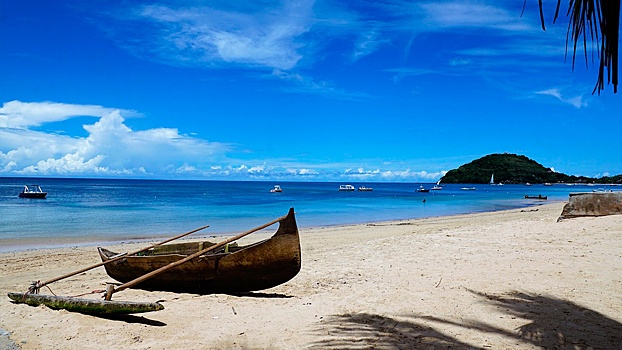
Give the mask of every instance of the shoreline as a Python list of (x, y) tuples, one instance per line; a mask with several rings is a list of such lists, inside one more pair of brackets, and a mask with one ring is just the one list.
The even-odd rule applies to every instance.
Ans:
[[(99, 317), (10, 303), (5, 294), (25, 289), (33, 279), (46, 280), (100, 261), (94, 249), (79, 247), (0, 254), (0, 299), (0, 328), (5, 330), (10, 340), (25, 350), (46, 348), (221, 349), (253, 349), (434, 348), (501, 348), (524, 349), (551, 348), (614, 348), (622, 342), (622, 243), (622, 215), (577, 218), (556, 222), (564, 204), (554, 203), (536, 207), (441, 217), (301, 229), (302, 271), (290, 281), (268, 290), (239, 295), (219, 294), (201, 295), (128, 289), (118, 296), (118, 300), (139, 301), (161, 301), (166, 308), (162, 311), (117, 318)], [(50, 285), (57, 295), (75, 295), (98, 289), (112, 280), (101, 267)], [(138, 244), (122, 244), (111, 248), (126, 252)]]
[[(141, 233), (141, 237), (131, 237), (119, 239), (114, 239), (102, 240), (100, 236), (91, 235), (87, 236), (71, 237), (65, 236), (53, 237), (62, 241), (40, 245), (40, 241), (44, 238), (39, 237), (22, 239), (18, 238), (0, 238), (0, 254), (16, 252), (20, 252), (53, 249), (59, 249), (102, 246), (113, 246), (125, 244), (134, 244), (158, 241), (181, 234), (181, 232), (176, 232), (169, 235), (160, 234), (150, 236)], [(367, 221), (326, 225), (299, 226), (300, 229), (311, 230), (324, 228), (363, 225), (427, 219), (479, 214), (484, 213), (490, 213), (544, 206), (568, 202), (559, 200), (552, 200), (545, 203), (531, 203), (507, 209), (495, 210), (490, 211), (486, 210), (457, 214), (437, 215), (422, 217), (374, 221)], [(223, 233), (194, 235), (186, 238), (182, 238), (182, 240), (198, 239), (216, 239), (234, 236), (237, 232), (225, 232)], [(261, 231), (269, 232), (270, 228)]]

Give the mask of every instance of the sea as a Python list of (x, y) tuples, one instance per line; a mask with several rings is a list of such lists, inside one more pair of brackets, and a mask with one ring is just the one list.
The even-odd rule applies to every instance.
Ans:
[[(221, 236), (243, 232), (285, 215), (291, 206), (295, 209), (297, 221), (300, 228), (367, 223), (493, 211), (534, 206), (555, 201), (567, 201), (570, 192), (589, 192), (597, 190), (622, 190), (622, 187), (599, 185), (591, 186), (576, 184), (530, 185), (446, 184), (441, 189), (425, 193), (415, 191), (422, 186), (429, 189), (434, 183), (367, 183), (231, 181), (148, 180), (134, 179), (0, 178), (0, 252), (48, 248), (107, 244), (165, 239), (207, 225), (211, 226), (189, 237)], [(17, 197), (24, 185), (37, 184), (48, 194), (46, 199), (30, 199)], [(339, 192), (341, 184), (371, 187), (373, 191)], [(526, 199), (524, 195), (549, 197), (547, 201)], [(284, 190), (280, 193), (270, 193), (271, 188), (278, 184)]]

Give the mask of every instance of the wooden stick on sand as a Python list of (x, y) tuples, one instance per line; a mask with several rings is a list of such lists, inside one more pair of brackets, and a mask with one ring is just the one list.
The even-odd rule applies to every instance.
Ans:
[(119, 255), (112, 259), (107, 261), (92, 265), (65, 275), (42, 282), (35, 282), (31, 288), (40, 289), (40, 288), (49, 284), (78, 274), (95, 268), (121, 259), (129, 255), (133, 255), (155, 247), (172, 241), (183, 237), (201, 230), (208, 228), (210, 226), (204, 226), (174, 237), (138, 250), (128, 253), (119, 254)]

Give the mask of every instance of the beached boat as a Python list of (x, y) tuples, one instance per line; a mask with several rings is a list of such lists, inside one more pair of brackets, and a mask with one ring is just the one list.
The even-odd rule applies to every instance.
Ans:
[[(109, 276), (120, 282), (132, 281), (153, 271), (186, 258), (190, 258), (193, 254), (197, 256), (184, 263), (170, 268), (137, 284), (134, 288), (153, 290), (196, 293), (237, 292), (247, 292), (267, 289), (285, 283), (297, 275), (301, 267), (301, 253), (298, 229), (293, 208), (291, 208), (288, 214), (279, 220), (279, 228), (273, 236), (259, 242), (243, 246), (235, 244), (219, 245), (217, 250), (198, 255), (196, 254), (215, 244), (210, 242), (193, 242), (161, 245), (145, 251), (139, 255), (127, 256), (117, 262), (104, 265)], [(118, 253), (99, 247), (97, 248), (103, 263), (114, 258)]]
[(525, 195), (525, 199), (533, 199), (544, 200), (548, 200), (546, 199), (549, 197), (540, 195), (536, 196), (533, 196)]
[(23, 190), (19, 193), (19, 197), (22, 198), (33, 198), (42, 199), (46, 198), (47, 194), (47, 192), (42, 191), (41, 187), (38, 185), (25, 185)]
[(420, 187), (415, 191), (418, 192), (425, 193), (430, 192), (430, 189), (425, 189), (421, 184)]
[(373, 191), (373, 188), (369, 187), (361, 186), (358, 189), (358, 191)]
[(282, 190), (280, 186), (281, 185), (275, 185), (273, 189), (270, 190), (271, 193), (278, 193), (282, 192)]
[(355, 189), (356, 188), (352, 185), (340, 185), (339, 190), (340, 191), (354, 191)]

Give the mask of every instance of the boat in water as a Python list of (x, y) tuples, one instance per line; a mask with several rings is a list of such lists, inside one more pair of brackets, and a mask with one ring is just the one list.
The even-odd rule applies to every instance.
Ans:
[(463, 187), (459, 189), (462, 189), (460, 190), (471, 191), (476, 190), (476, 188), (474, 187)]
[(23, 190), (19, 193), (19, 197), (22, 198), (30, 198), (45, 199), (47, 195), (47, 192), (42, 191), (41, 187), (38, 185), (25, 185)]
[(278, 193), (282, 192), (282, 190), (280, 186), (281, 185), (275, 185), (273, 189), (270, 190), (271, 193)]
[[(194, 293), (243, 293), (271, 288), (287, 282), (297, 275), (301, 267), (301, 252), (299, 234), (293, 208), (291, 208), (287, 215), (274, 221), (280, 223), (277, 231), (269, 238), (249, 245), (240, 245), (233, 243), (224, 245), (203, 241), (160, 245), (136, 255), (127, 256), (117, 262), (106, 264), (105, 268), (108, 275), (118, 281), (124, 283), (132, 281), (178, 261), (189, 258), (186, 262), (170, 268), (137, 284), (133, 288), (152, 290)], [(99, 247), (98, 251), (103, 263), (114, 258), (118, 253)], [(210, 246), (216, 247), (213, 251), (208, 250)]]
[(525, 199), (532, 199), (543, 200), (547, 200), (548, 197), (546, 196), (542, 196), (541, 194), (537, 196), (533, 196), (525, 195)]
[(358, 189), (358, 191), (373, 191), (373, 188), (369, 187), (361, 186)]
[(339, 190), (340, 191), (354, 191), (355, 189), (356, 188), (352, 185), (340, 185)]
[(442, 190), (442, 186), (440, 186), (440, 184), (441, 180), (440, 180), (429, 190), (434, 190), (434, 191), (438, 190)]
[(418, 192), (425, 193), (430, 192), (430, 189), (426, 189), (422, 186), (424, 185), (420, 185), (420, 187), (415, 191)]

